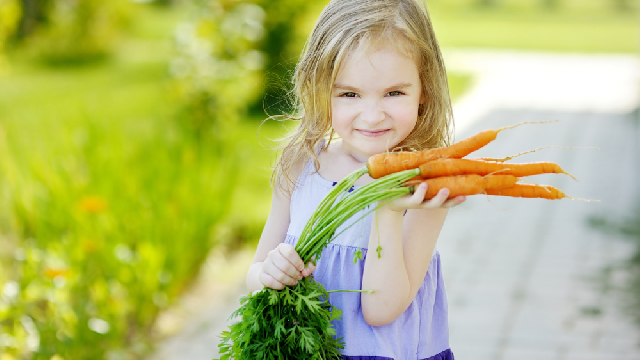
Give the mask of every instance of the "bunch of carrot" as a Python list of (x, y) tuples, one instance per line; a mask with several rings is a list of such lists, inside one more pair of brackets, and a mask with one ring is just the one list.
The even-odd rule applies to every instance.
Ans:
[(419, 174), (405, 183), (405, 186), (414, 187), (423, 182), (428, 183), (428, 189), (425, 198), (430, 198), (436, 195), (440, 189), (446, 188), (450, 189), (449, 198), (462, 195), (471, 195), (482, 194), (528, 198), (560, 199), (565, 198), (571, 198), (558, 189), (551, 186), (519, 183), (520, 178), (533, 175), (549, 173), (564, 173), (576, 179), (556, 164), (548, 162), (542, 162), (515, 164), (503, 162), (513, 157), (502, 159), (461, 159), (496, 139), (498, 132), (528, 123), (527, 122), (494, 130), (486, 130), (448, 147), (424, 150), (425, 151), (388, 153), (372, 156), (367, 163), (367, 169), (370, 176), (375, 179), (394, 173), (410, 169), (419, 169)]

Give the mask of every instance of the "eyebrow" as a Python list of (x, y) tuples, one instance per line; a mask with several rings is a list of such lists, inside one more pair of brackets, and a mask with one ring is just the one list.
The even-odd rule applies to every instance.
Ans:
[[(407, 88), (412, 86), (412, 84), (410, 83), (398, 83), (384, 89), (384, 92), (386, 92), (397, 89), (402, 89)], [(334, 83), (334, 89), (339, 89), (352, 91), (357, 92), (361, 91), (360, 90), (360, 89), (345, 84), (339, 83)]]

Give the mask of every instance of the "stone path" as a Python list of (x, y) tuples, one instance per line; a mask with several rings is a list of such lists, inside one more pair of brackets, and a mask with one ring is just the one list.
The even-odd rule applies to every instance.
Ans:
[[(638, 115), (633, 113), (640, 103), (640, 64), (633, 56), (593, 55), (562, 55), (470, 50), (444, 51), (449, 70), (469, 72), (475, 75), (475, 87), (455, 105), (458, 140), (478, 131), (522, 122), (561, 119), (558, 123), (523, 126), (501, 133), (496, 141), (478, 153), (482, 156), (500, 157), (544, 146), (597, 147), (601, 149), (547, 149), (520, 157), (519, 161), (554, 161), (582, 181), (575, 182), (565, 175), (539, 176), (534, 181), (560, 187), (568, 194), (575, 197), (602, 200), (598, 202), (526, 200), (476, 196), (451, 211), (437, 246), (442, 256), (450, 308), (451, 344), (457, 359), (483, 360), (530, 359), (577, 360), (640, 359), (640, 332), (621, 311), (622, 298), (612, 289), (625, 281), (624, 272), (613, 270), (605, 273), (604, 269), (620, 263), (630, 255), (632, 245), (619, 237), (592, 229), (587, 220), (594, 215), (621, 220), (638, 204), (640, 176), (640, 135)], [(160, 319), (159, 328), (165, 333), (174, 333), (159, 345), (151, 360), (210, 359), (217, 355), (217, 335), (226, 328), (224, 320), (237, 306), (236, 300), (243, 292), (244, 272), (253, 256), (249, 249), (229, 259), (213, 254), (200, 279), (182, 303)]]
[(590, 217), (599, 215), (619, 221), (638, 205), (640, 177), (640, 134), (637, 115), (632, 113), (640, 103), (640, 67), (636, 58), (624, 56), (590, 56), (456, 51), (446, 55), (450, 69), (471, 71), (477, 75), (476, 87), (456, 105), (459, 139), (488, 128), (496, 128), (521, 122), (561, 119), (558, 123), (524, 126), (503, 132), (493, 144), (478, 152), (478, 156), (501, 157), (544, 146), (597, 147), (601, 149), (547, 149), (520, 157), (518, 161), (555, 161), (582, 181), (576, 183), (567, 176), (549, 175), (535, 177), (534, 181), (560, 187), (568, 194), (576, 197), (602, 200), (597, 203), (565, 200), (555, 201), (476, 197), (470, 198), (467, 203), (451, 211), (440, 237), (438, 247), (442, 257), (450, 309), (451, 343), (457, 359), (489, 360), (516, 359), (581, 359), (640, 359), (640, 332), (626, 318), (621, 309), (622, 299), (619, 293), (607, 289), (624, 282), (624, 271), (612, 271), (605, 277), (604, 269), (628, 258), (633, 247), (621, 238), (595, 230), (587, 224)]
[(525, 126), (500, 134), (494, 145), (479, 153), (480, 156), (503, 156), (542, 146), (597, 146), (601, 150), (583, 149), (568, 150), (550, 149), (521, 157), (522, 161), (555, 161), (579, 179), (579, 183), (564, 175), (548, 175), (531, 178), (536, 182), (557, 186), (571, 196), (602, 200), (598, 203), (566, 200), (556, 201), (473, 197), (465, 205), (451, 211), (439, 240), (450, 307), (451, 343), (457, 358), (478, 360), (525, 359), (640, 359), (640, 332), (627, 321), (620, 309), (620, 294), (602, 289), (604, 285), (612, 286), (622, 273), (613, 273), (604, 279), (604, 268), (628, 258), (633, 248), (629, 242), (589, 227), (588, 222), (590, 216), (603, 216), (616, 220), (624, 219), (639, 201), (637, 187), (640, 182), (637, 122), (628, 116), (612, 114), (518, 110), (492, 111), (479, 123), (468, 128), (471, 133), (487, 128), (495, 128), (524, 121), (561, 118), (561, 123)]

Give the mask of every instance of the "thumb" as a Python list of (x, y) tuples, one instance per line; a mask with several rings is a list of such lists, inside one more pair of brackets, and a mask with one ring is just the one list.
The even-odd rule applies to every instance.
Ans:
[(309, 276), (315, 271), (316, 267), (316, 265), (314, 265), (312, 261), (310, 261), (302, 272), (302, 275), (305, 277)]

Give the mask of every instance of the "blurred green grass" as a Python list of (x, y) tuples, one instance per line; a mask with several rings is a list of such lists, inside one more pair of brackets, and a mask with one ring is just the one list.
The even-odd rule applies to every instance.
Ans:
[[(551, 1), (529, 0), (510, 0), (496, 1), (494, 6), (480, 6), (478, 0), (430, 0), (428, 4), (435, 30), (442, 47), (467, 47), (513, 49), (570, 52), (608, 52), (631, 53), (637, 52), (640, 41), (640, 32), (638, 6), (637, 2), (627, 1), (629, 9), (621, 10), (616, 8), (618, 2), (610, 0), (565, 0)], [(557, 3), (555, 7), (544, 6), (545, 3)]]
[[(211, 247), (226, 245), (218, 235), (218, 225), (227, 217), (239, 170), (251, 172), (239, 162), (251, 158), (253, 142), (246, 141), (250, 133), (255, 135), (256, 123), (243, 122), (229, 129), (225, 143), (199, 144), (181, 130), (176, 120), (180, 105), (173, 97), (167, 69), (172, 54), (171, 33), (181, 14), (149, 8), (145, 14), (152, 23), (138, 22), (131, 38), (123, 42), (114, 57), (82, 66), (49, 68), (19, 52), (12, 54), (12, 69), (9, 75), (0, 79), (0, 260), (0, 282), (2, 289), (0, 300), (0, 353), (21, 358), (103, 358), (105, 353), (125, 359), (138, 357), (146, 351), (152, 324), (158, 311), (168, 305), (188, 285)], [(259, 180), (261, 172), (253, 171), (252, 176)]]

